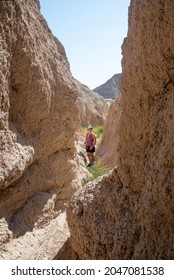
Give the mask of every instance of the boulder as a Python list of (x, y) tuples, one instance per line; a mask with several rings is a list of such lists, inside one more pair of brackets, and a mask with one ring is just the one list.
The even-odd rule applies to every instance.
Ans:
[(70, 228), (71, 236), (69, 247), (71, 248), (71, 258), (74, 259), (86, 260), (91, 259), (97, 260), (110, 259), (130, 259), (132, 256), (132, 251), (126, 250), (128, 246), (136, 246), (139, 236), (139, 227), (137, 224), (136, 217), (132, 210), (135, 203), (130, 200), (131, 190), (128, 188), (124, 188), (117, 173), (117, 169), (115, 168), (106, 175), (95, 180), (87, 184), (81, 191), (77, 191), (70, 202), (67, 214), (68, 224)]

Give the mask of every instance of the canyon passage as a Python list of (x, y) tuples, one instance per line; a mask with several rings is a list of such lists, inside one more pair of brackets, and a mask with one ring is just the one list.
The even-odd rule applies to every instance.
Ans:
[[(16, 0), (12, 1), (0, 1), (0, 53), (0, 84), (1, 88), (0, 97), (0, 222), (0, 259), (174, 259), (174, 177), (173, 168), (174, 116), (173, 112), (174, 86), (174, 40), (173, 36), (174, 16), (174, 2), (170, 0), (146, 0), (142, 1), (132, 0), (129, 7), (128, 32), (122, 46), (122, 55), (121, 94), (112, 104), (109, 109), (103, 97), (92, 91), (73, 77), (65, 50), (60, 41), (54, 36), (40, 12), (40, 2), (36, 0)], [(105, 133), (98, 151), (104, 163), (112, 166), (112, 170), (107, 174), (83, 185), (89, 173), (79, 154), (81, 148), (78, 135), (80, 124), (86, 121), (85, 112), (90, 116), (89, 122), (106, 125)], [(112, 141), (114, 144), (110, 150)]]

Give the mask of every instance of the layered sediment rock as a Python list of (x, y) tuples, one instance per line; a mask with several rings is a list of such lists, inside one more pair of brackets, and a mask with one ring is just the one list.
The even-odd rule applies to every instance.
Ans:
[(104, 165), (108, 166), (113, 167), (117, 166), (118, 157), (118, 153), (119, 133), (119, 125), (122, 109), (121, 99), (121, 95), (119, 95), (119, 97), (110, 105), (108, 113), (106, 119), (104, 123), (104, 132), (102, 137), (102, 141), (97, 149), (97, 153), (100, 158), (100, 159)]
[(174, 200), (174, 180), (173, 173), (174, 151), (174, 116), (173, 112), (174, 104), (174, 40), (173, 36), (174, 16), (174, 2), (170, 0), (146, 0), (142, 1), (132, 0), (129, 10), (129, 22), (128, 35), (123, 44), (123, 57), (122, 64), (123, 68), (122, 79), (122, 113), (120, 118), (118, 160), (117, 170), (112, 171), (109, 175), (85, 186), (82, 192), (78, 192), (71, 201), (68, 213), (68, 218), (70, 230), (72, 236), (71, 241), (74, 258), (89, 259), (174, 259), (174, 212), (173, 208)]
[(69, 69), (69, 65), (62, 45), (52, 34), (39, 10), (39, 1), (31, 0), (16, 0), (12, 1), (0, 1), (0, 50), (1, 100), (0, 107), (1, 111), (0, 120), (0, 216), (0, 258), (24, 259), (53, 258), (64, 240), (70, 235), (65, 226), (66, 216), (63, 212), (68, 200), (80, 184), (78, 180), (76, 171), (80, 168), (74, 160), (75, 155), (74, 136), (78, 123), (78, 109), (75, 103), (77, 98), (77, 89)]
[(108, 80), (103, 84), (94, 89), (94, 91), (98, 93), (106, 99), (114, 99), (118, 97), (120, 93), (121, 76), (121, 72), (120, 74), (115, 74), (112, 78)]

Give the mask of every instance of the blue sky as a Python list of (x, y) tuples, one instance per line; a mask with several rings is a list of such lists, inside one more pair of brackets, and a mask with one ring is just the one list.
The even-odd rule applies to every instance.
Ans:
[(40, 0), (41, 6), (41, 12), (47, 21), (50, 28), (55, 36), (61, 41), (65, 48), (73, 76), (81, 82), (87, 85), (92, 89), (102, 84), (116, 73), (121, 73), (121, 47), (123, 40), (127, 35), (128, 9), (131, 0)]

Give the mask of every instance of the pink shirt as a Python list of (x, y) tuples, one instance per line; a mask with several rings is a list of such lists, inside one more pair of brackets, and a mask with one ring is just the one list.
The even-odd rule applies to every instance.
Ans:
[(95, 145), (95, 135), (91, 133), (92, 134), (88, 134), (87, 132), (86, 137), (86, 146), (92, 147), (91, 146)]

